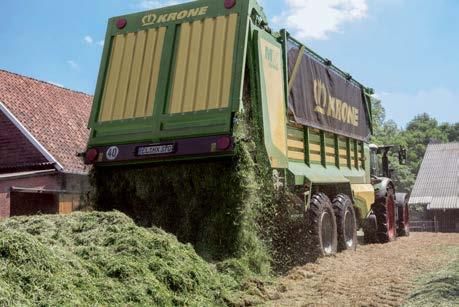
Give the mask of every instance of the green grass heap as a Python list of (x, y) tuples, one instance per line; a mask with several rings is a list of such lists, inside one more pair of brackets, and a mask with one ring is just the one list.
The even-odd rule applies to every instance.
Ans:
[(51, 306), (74, 305), (148, 305), (171, 306), (204, 306), (228, 304), (227, 294), (238, 285), (231, 277), (219, 273), (215, 267), (199, 257), (191, 246), (179, 243), (175, 237), (155, 228), (150, 229), (139, 227), (128, 217), (118, 212), (111, 213), (76, 213), (66, 216), (41, 216), (13, 218), (0, 222), (0, 306), (23, 305), (47, 305)]

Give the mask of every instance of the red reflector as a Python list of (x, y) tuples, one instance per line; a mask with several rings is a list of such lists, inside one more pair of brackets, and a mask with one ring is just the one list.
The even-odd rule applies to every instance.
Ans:
[(85, 158), (88, 163), (92, 163), (93, 162), (97, 159), (98, 155), (98, 150), (94, 148), (92, 148), (87, 151), (85, 155)]
[(217, 149), (220, 150), (226, 150), (230, 147), (232, 142), (230, 137), (226, 136), (222, 136), (224, 137), (220, 137), (217, 141)]
[(230, 9), (233, 8), (236, 4), (236, 0), (225, 0), (224, 4), (226, 9)]
[(116, 25), (118, 29), (122, 29), (126, 27), (127, 23), (127, 20), (123, 18), (121, 19), (119, 19), (116, 23)]

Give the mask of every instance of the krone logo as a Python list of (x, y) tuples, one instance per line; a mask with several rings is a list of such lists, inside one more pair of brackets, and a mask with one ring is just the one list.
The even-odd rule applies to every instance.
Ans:
[(168, 22), (171, 22), (181, 20), (187, 18), (199, 16), (206, 15), (208, 10), (208, 5), (203, 7), (195, 8), (196, 9), (185, 10), (178, 12), (174, 12), (158, 15), (153, 13), (143, 16), (142, 21), (142, 26), (146, 26)]
[(352, 125), (356, 127), (359, 125), (359, 112), (358, 108), (351, 106), (347, 103), (335, 97), (331, 96), (327, 88), (324, 83), (320, 80), (314, 80), (314, 89), (313, 87), (315, 104), (314, 112), (321, 114), (328, 117), (331, 117), (341, 122), (346, 123)]

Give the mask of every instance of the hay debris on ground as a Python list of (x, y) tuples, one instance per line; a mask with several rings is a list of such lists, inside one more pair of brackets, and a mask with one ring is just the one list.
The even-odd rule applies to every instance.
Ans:
[(229, 292), (237, 286), (236, 282), (228, 276), (218, 272), (215, 266), (205, 261), (196, 254), (192, 246), (179, 243), (175, 237), (155, 228), (148, 229), (139, 227), (128, 217), (119, 212), (105, 213), (76, 213), (66, 216), (40, 216), (13, 218), (0, 222), (0, 306), (21, 305), (130, 305), (195, 306), (226, 305)]

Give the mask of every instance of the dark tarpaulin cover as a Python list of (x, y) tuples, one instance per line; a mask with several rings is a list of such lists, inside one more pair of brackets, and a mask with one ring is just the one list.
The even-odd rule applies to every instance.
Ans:
[[(289, 107), (298, 123), (360, 140), (368, 141), (370, 134), (369, 122), (367, 119), (367, 111), (365, 105), (363, 92), (362, 88), (344, 78), (328, 67), (324, 65), (305, 52), (301, 61), (289, 98)], [(289, 76), (291, 76), (298, 57), (300, 47), (294, 43), (290, 42), (288, 53), (288, 60)]]

